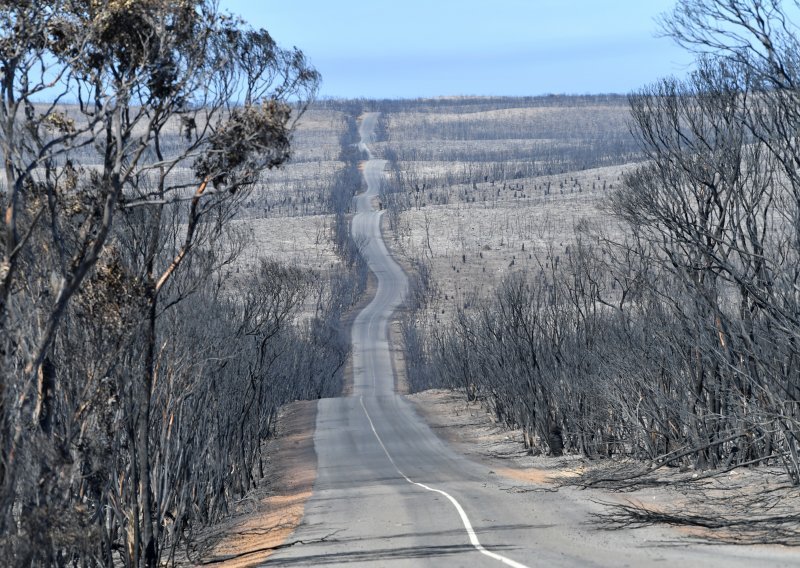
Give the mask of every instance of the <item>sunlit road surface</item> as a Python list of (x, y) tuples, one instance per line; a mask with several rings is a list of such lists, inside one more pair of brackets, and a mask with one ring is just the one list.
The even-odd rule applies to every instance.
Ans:
[[(272, 556), (265, 566), (517, 566), (783, 566), (797, 565), (800, 555), (782, 549), (689, 544), (682, 534), (665, 528), (605, 532), (593, 524), (591, 513), (600, 510), (582, 491), (546, 492), (498, 476), (486, 466), (471, 461), (453, 451), (434, 434), (402, 396), (394, 394), (394, 379), (388, 344), (388, 321), (407, 293), (407, 277), (387, 252), (380, 230), (381, 213), (375, 206), (386, 162), (372, 158), (362, 168), (369, 189), (358, 197), (351, 230), (360, 244), (379, 285), (373, 301), (357, 316), (352, 329), (355, 386), (350, 397), (319, 401), (314, 441), (318, 459), (318, 476), (301, 525), (290, 540), (303, 541)], [(377, 113), (364, 114), (360, 128), (363, 147), (368, 150), (378, 117)]]

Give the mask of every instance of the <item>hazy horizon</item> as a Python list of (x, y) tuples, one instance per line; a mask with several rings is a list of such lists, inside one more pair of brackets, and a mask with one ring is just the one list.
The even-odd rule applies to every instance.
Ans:
[(432, 98), (454, 96), (532, 96), (552, 94), (625, 94), (667, 75), (685, 75), (693, 58), (668, 38), (658, 37), (656, 18), (674, 5), (673, 0), (654, 0), (644, 3), (627, 0), (601, 4), (593, 0), (557, 1), (500, 0), (487, 9), (485, 3), (444, 0), (435, 3), (410, 0), (399, 9), (361, 0), (345, 0), (336, 4), (314, 0), (302, 3), (244, 0), (221, 0), (220, 7), (242, 17), (255, 27), (264, 27), (283, 47), (298, 46), (323, 76), (319, 98)]

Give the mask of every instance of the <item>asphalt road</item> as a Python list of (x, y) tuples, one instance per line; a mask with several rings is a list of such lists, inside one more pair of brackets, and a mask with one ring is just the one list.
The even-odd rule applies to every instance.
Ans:
[[(562, 489), (558, 493), (515, 489), (515, 482), (501, 478), (484, 465), (469, 460), (453, 451), (435, 435), (403, 397), (394, 394), (394, 379), (387, 338), (387, 323), (407, 292), (407, 277), (387, 252), (380, 230), (380, 212), (373, 207), (383, 175), (385, 161), (370, 159), (363, 170), (369, 189), (357, 198), (357, 212), (352, 221), (352, 232), (364, 242), (364, 251), (378, 282), (375, 298), (357, 317), (353, 326), (354, 388), (351, 396), (319, 401), (314, 441), (318, 459), (318, 476), (302, 523), (291, 540), (305, 541), (272, 556), (266, 566), (503, 566), (644, 566), (648, 565), (727, 566), (798, 565), (799, 555), (782, 549), (688, 544), (680, 532), (657, 528), (605, 532), (592, 523), (591, 513), (600, 509), (584, 492)], [(363, 145), (371, 143), (377, 114), (365, 114), (360, 127)]]

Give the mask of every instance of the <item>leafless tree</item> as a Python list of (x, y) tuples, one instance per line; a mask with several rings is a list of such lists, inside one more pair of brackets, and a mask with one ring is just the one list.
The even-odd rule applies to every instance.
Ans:
[[(214, 345), (213, 334), (195, 331), (189, 347), (164, 340), (185, 327), (183, 301), (205, 290), (236, 255), (236, 241), (225, 229), (239, 202), (254, 186), (263, 170), (278, 166), (288, 158), (292, 125), (315, 90), (318, 76), (299, 51), (279, 49), (266, 31), (249, 30), (243, 22), (219, 12), (214, 2), (157, 0), (132, 3), (52, 2), (0, 2), (1, 142), (5, 177), (0, 199), (4, 211), (0, 289), (2, 447), (0, 451), (0, 529), (4, 561), (20, 565), (77, 562), (154, 566), (162, 556), (161, 544), (180, 541), (181, 531), (165, 535), (168, 519), (174, 528), (215, 518), (196, 502), (195, 465), (208, 454), (193, 451), (186, 424), (197, 424), (205, 409), (199, 386), (215, 358), (192, 357)], [(207, 305), (213, 311), (234, 308), (218, 283)], [(276, 285), (293, 290), (299, 285), (287, 274), (275, 273)], [(230, 473), (220, 469), (213, 483), (224, 488)], [(221, 337), (245, 332), (231, 324)], [(297, 307), (275, 299), (283, 312)], [(247, 469), (249, 456), (233, 457)], [(184, 371), (193, 368), (200, 383)], [(165, 465), (178, 459), (175, 471)], [(217, 498), (212, 511), (223, 505)]]
[(782, 2), (752, 0), (684, 0), (664, 22), (666, 31), (699, 54), (697, 68), (685, 80), (665, 79), (630, 96), (633, 132), (645, 161), (626, 175), (611, 204), (627, 235), (617, 240), (578, 226), (574, 245), (560, 255), (550, 252), (537, 270), (507, 278), (489, 302), (470, 312), (462, 311), (450, 327), (431, 333), (431, 347), (420, 354), (453, 386), (475, 385), (500, 420), (524, 429), (527, 442), (556, 454), (560, 445), (588, 456), (622, 454), (647, 459), (645, 468), (673, 465), (720, 470), (759, 463), (782, 463), (795, 484), (800, 478), (798, 463), (798, 286), (800, 207), (795, 134), (799, 123), (796, 85), (797, 33)]

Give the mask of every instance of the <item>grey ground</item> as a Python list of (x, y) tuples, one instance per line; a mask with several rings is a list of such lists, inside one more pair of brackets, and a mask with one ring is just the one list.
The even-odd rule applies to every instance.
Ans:
[[(524, 566), (635, 566), (658, 565), (706, 566), (800, 566), (800, 555), (791, 550), (774, 547), (744, 547), (698, 544), (668, 527), (611, 532), (600, 530), (592, 521), (592, 514), (601, 508), (578, 490), (508, 492), (509, 483), (484, 466), (456, 453), (433, 433), (404, 398), (394, 393), (394, 379), (387, 338), (387, 323), (406, 293), (407, 283), (404, 273), (388, 254), (380, 233), (380, 214), (373, 206), (382, 178), (385, 162), (371, 158), (363, 170), (369, 189), (357, 198), (357, 212), (351, 225), (355, 238), (363, 239), (365, 255), (379, 282), (375, 298), (358, 316), (353, 324), (354, 389), (349, 397), (319, 401), (314, 441), (318, 459), (318, 476), (302, 522), (292, 539), (308, 542), (284, 550), (270, 558), (266, 566), (362, 565), (366, 566), (500, 566), (503, 557)], [(413, 484), (409, 480), (446, 492), (459, 502), (474, 528), (481, 545), (502, 559), (493, 558), (479, 552), (471, 543), (455, 505), (443, 495)], [(362, 144), (369, 145), (378, 115), (366, 114), (361, 123)]]

